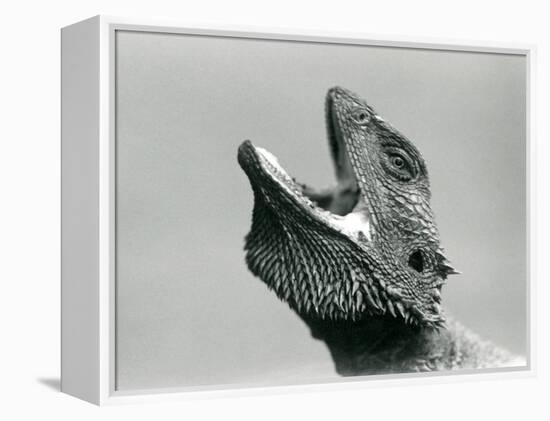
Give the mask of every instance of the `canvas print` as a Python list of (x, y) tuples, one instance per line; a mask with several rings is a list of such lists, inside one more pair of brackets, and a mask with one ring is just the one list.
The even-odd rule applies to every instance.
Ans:
[(226, 37), (127, 31), (116, 31), (116, 389), (121, 391), (232, 386), (240, 387), (360, 380), (376, 375), (442, 372), (453, 373), (526, 367), (527, 342), (526, 99), (526, 58), (520, 55)]

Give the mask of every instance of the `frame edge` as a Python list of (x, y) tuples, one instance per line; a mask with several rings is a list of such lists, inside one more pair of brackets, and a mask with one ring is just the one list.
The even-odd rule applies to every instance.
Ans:
[(99, 404), (100, 359), (99, 348), (99, 243), (99, 129), (99, 61), (100, 55), (99, 32), (99, 16), (61, 29), (61, 337), (61, 391), (89, 402)]
[[(408, 38), (399, 36), (333, 32), (318, 30), (302, 30), (294, 28), (268, 28), (233, 25), (196, 24), (148, 19), (123, 18), (101, 15), (63, 28), (62, 34), (92, 24), (96, 43), (90, 51), (96, 54), (91, 62), (95, 74), (93, 95), (80, 96), (80, 103), (86, 103), (90, 100), (97, 101), (97, 106), (94, 110), (94, 136), (91, 140), (96, 149), (95, 164), (97, 171), (95, 178), (96, 198), (95, 208), (97, 245), (95, 251), (97, 276), (94, 281), (95, 329), (91, 336), (96, 338), (95, 348), (96, 366), (93, 395), (82, 397), (64, 387), (62, 378), (62, 391), (99, 405), (110, 405), (192, 399), (214, 398), (233, 396), (250, 396), (277, 393), (302, 392), (351, 388), (366, 388), (383, 384), (394, 387), (396, 381), (410, 386), (415, 384), (415, 380), (403, 378), (386, 378), (381, 382), (362, 379), (352, 383), (291, 385), (252, 389), (242, 386), (236, 390), (186, 391), (177, 390), (149, 391), (127, 395), (116, 392), (113, 377), (115, 365), (113, 348), (114, 342), (113, 318), (115, 314), (111, 281), (113, 274), (111, 258), (113, 244), (110, 232), (114, 192), (112, 190), (113, 165), (111, 108), (113, 104), (111, 78), (111, 62), (114, 58), (111, 36), (115, 30), (134, 30), (145, 27), (152, 32), (161, 32), (257, 38), (349, 43), (392, 46), (400, 48), (417, 48), (455, 50), (465, 50), (489, 53), (525, 55), (530, 67), (528, 74), (528, 108), (527, 117), (529, 141), (530, 172), (534, 169), (534, 137), (533, 90), (536, 49), (535, 44), (520, 44), (458, 40)], [(536, 356), (533, 349), (536, 342), (534, 335), (534, 317), (530, 317), (529, 353), (527, 365), (518, 370), (476, 373), (481, 379), (490, 380), (502, 378), (524, 378), (536, 375)], [(528, 299), (533, 315), (533, 285), (535, 281), (531, 266)], [(533, 265), (533, 226), (535, 214), (530, 216), (530, 260)], [(527, 204), (535, 201), (533, 176), (528, 181), (530, 194)], [(428, 380), (437, 383), (455, 382), (446, 372), (442, 378)], [(458, 375), (456, 381), (470, 381), (469, 376)], [(86, 296), (82, 304), (90, 303), (90, 297)], [(63, 177), (73, 175), (63, 171)], [(83, 86), (84, 91), (92, 90)], [(69, 140), (63, 135), (64, 142)], [(63, 318), (69, 313), (63, 312)]]

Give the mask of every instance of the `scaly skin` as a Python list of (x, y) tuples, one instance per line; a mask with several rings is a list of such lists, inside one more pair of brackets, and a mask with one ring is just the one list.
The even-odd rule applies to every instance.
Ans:
[(254, 193), (254, 206), (251, 231), (246, 238), (246, 261), (250, 270), (261, 279), (307, 323), (315, 337), (325, 341), (334, 359), (337, 372), (343, 375), (494, 367), (513, 364), (514, 356), (484, 341), (457, 323), (446, 321), (441, 306), (441, 289), (448, 275), (457, 273), (444, 255), (431, 208), (428, 172), (421, 154), (409, 140), (381, 118), (368, 104), (350, 91), (337, 87), (329, 90), (326, 100), (326, 119), (330, 146), (338, 182), (337, 187), (318, 191), (293, 180), (270, 153), (246, 141), (239, 147), (238, 160), (248, 177)]

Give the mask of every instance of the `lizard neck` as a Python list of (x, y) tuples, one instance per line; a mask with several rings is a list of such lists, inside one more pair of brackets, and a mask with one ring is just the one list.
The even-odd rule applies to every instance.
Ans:
[(392, 319), (380, 317), (357, 322), (338, 322), (322, 320), (303, 319), (310, 328), (313, 336), (325, 342), (331, 354), (338, 374), (345, 376), (354, 375), (399, 372), (429, 371), (435, 342), (441, 342), (445, 336), (445, 332), (440, 332), (430, 329), (421, 330)]

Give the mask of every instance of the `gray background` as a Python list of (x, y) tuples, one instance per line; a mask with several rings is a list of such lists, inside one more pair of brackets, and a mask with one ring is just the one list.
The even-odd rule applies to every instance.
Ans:
[(443, 292), (444, 305), (450, 313), (484, 337), (523, 355), (526, 348), (525, 78), (526, 60), (521, 56), (157, 34), (138, 32), (117, 32), (117, 383), (120, 390), (216, 384), (287, 382), (337, 378), (325, 344), (311, 338), (307, 327), (260, 282), (248, 272), (243, 260), (243, 238), (249, 228), (253, 201), (248, 181), (236, 162), (236, 148), (245, 138), (272, 151), (293, 176), (318, 187), (334, 181), (324, 127), (324, 96), (328, 88), (337, 84), (355, 91), (418, 146), (428, 162), (433, 194), (432, 204), (448, 255), (463, 275), (451, 277)]

